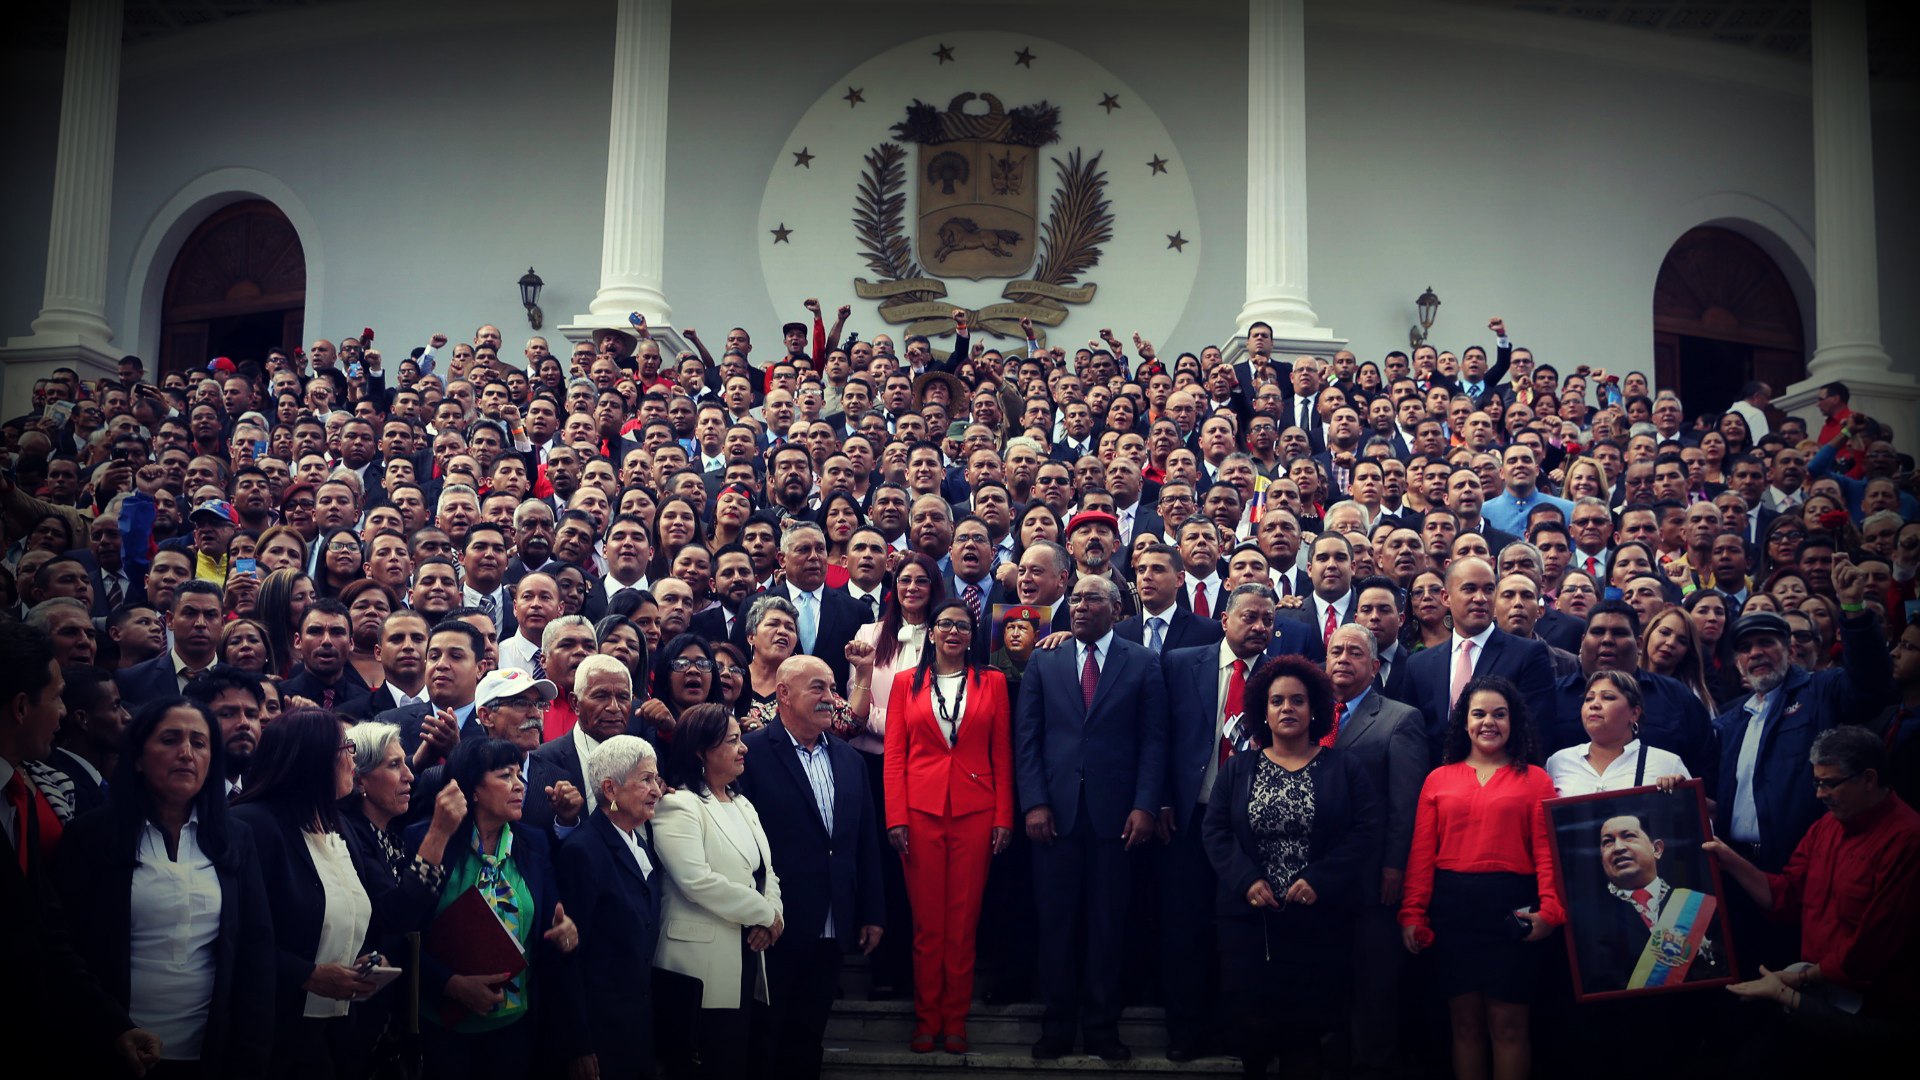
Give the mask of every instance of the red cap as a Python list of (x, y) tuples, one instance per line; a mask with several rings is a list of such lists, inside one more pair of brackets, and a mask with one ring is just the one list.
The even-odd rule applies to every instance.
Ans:
[(1099, 510), (1087, 510), (1075, 514), (1071, 520), (1066, 534), (1070, 536), (1084, 525), (1095, 524), (1104, 524), (1118, 532), (1118, 521), (1115, 515)]

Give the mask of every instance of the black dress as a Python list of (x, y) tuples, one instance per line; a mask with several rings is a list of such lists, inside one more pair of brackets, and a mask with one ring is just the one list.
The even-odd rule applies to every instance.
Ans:
[[(1310, 1025), (1325, 1027), (1336, 1023), (1346, 1007), (1352, 921), (1360, 905), (1360, 875), (1383, 827), (1380, 810), (1361, 765), (1351, 755), (1325, 748), (1299, 770), (1286, 770), (1257, 750), (1232, 757), (1216, 782), (1202, 827), (1208, 855), (1220, 877), (1216, 924), (1224, 992), (1241, 1000), (1256, 999)], [(1265, 879), (1277, 898), (1302, 877), (1313, 887), (1317, 899), (1312, 905), (1286, 904), (1279, 910), (1252, 907), (1245, 896), (1255, 881)]]

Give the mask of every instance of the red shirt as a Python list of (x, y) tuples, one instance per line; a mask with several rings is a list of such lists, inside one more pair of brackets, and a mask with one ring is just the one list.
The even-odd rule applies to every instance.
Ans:
[(1542, 914), (1556, 926), (1567, 920), (1555, 888), (1552, 850), (1543, 802), (1558, 795), (1545, 770), (1529, 765), (1523, 774), (1502, 766), (1482, 786), (1472, 765), (1462, 762), (1440, 767), (1428, 775), (1420, 792), (1399, 920), (1402, 925), (1425, 927), (1436, 869), (1470, 874), (1497, 872), (1535, 875)]
[(542, 738), (544, 742), (569, 734), (577, 722), (572, 690), (561, 690), (559, 694), (549, 705), (543, 721)]
[(1844, 825), (1830, 813), (1817, 821), (1800, 842), (1783, 873), (1768, 875), (1775, 918), (1799, 920), (1802, 936), (1802, 958), (1819, 965), (1824, 979), (1868, 993), (1883, 1002), (1888, 998), (1911, 1001), (1920, 987), (1916, 980), (1916, 919), (1920, 917), (1920, 814), (1891, 793), (1881, 805)]

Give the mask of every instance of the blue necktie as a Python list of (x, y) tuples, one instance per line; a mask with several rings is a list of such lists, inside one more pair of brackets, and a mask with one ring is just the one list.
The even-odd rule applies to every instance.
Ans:
[(814, 597), (808, 593), (797, 593), (796, 598), (799, 614), (799, 630), (803, 652), (810, 655), (813, 653), (818, 626), (818, 613), (814, 605)]
[(1163, 645), (1163, 632), (1165, 619), (1161, 617), (1153, 617), (1149, 622), (1151, 633), (1150, 648), (1156, 654), (1161, 653)]

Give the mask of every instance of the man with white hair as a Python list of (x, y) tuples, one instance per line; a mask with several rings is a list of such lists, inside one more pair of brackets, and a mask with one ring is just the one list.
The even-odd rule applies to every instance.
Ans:
[(574, 690), (576, 671), (581, 662), (597, 653), (598, 645), (592, 623), (582, 615), (558, 617), (547, 623), (540, 639), (546, 677), (554, 683), (559, 692), (547, 711), (543, 732), (546, 741), (550, 742), (573, 731), (578, 720), (577, 700)]
[[(594, 655), (585, 657), (572, 670), (572, 690), (579, 719), (568, 732), (542, 744), (529, 756), (527, 770), (529, 804), (537, 790), (553, 802), (555, 822), (570, 828), (579, 824), (580, 815), (593, 813), (599, 797), (586, 780), (583, 763), (602, 742), (626, 732), (632, 718), (633, 692), (631, 677), (624, 663), (613, 657)], [(528, 813), (528, 821), (538, 821)]]
[[(618, 733), (597, 744), (585, 758), (587, 794), (597, 807), (576, 837), (556, 851), (555, 864), (562, 902), (591, 948), (577, 951), (575, 960), (584, 986), (620, 988), (619, 994), (587, 994), (583, 1017), (588, 1047), (602, 1077), (652, 1076), (656, 1066), (649, 976), (660, 925), (660, 890), (655, 882), (660, 863), (652, 847), (649, 824), (663, 791), (656, 751), (644, 738)], [(582, 664), (581, 676), (600, 667)]]

